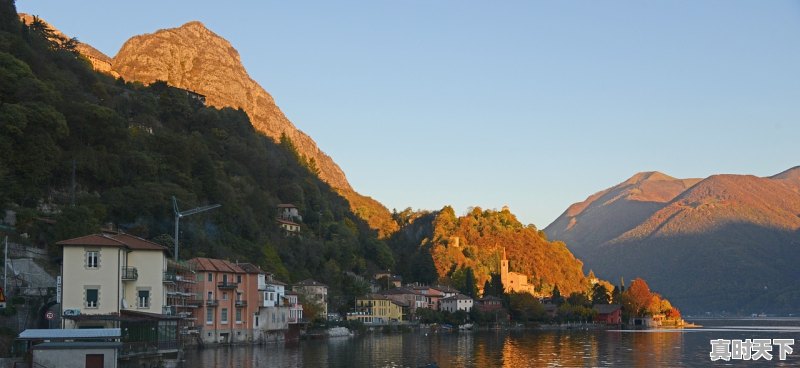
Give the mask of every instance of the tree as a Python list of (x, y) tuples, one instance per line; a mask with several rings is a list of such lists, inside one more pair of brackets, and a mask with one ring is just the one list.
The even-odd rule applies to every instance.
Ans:
[(552, 303), (556, 305), (561, 305), (564, 301), (564, 300), (557, 285), (556, 285), (553, 290), (553, 291), (551, 299)]
[(630, 287), (624, 292), (629, 296), (632, 309), (632, 312), (637, 316), (641, 316), (645, 314), (652, 298), (652, 294), (645, 280), (636, 277), (631, 283)]
[(545, 316), (544, 308), (539, 301), (529, 293), (523, 292), (519, 293), (517, 292), (509, 293), (509, 309), (512, 316), (515, 320), (523, 322), (532, 321), (539, 321), (544, 320)]
[(473, 298), (477, 298), (477, 287), (475, 277), (472, 268), (467, 267), (465, 271), (464, 281), (463, 288), (459, 290), (461, 290), (464, 294)]
[(592, 304), (610, 304), (610, 298), (608, 289), (604, 285), (600, 283), (596, 283), (592, 289)]

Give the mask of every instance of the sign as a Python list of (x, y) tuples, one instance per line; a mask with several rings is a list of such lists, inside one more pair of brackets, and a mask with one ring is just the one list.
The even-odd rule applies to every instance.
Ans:
[(82, 313), (80, 313), (80, 309), (66, 309), (63, 311), (63, 315), (66, 316), (78, 316)]
[(48, 320), (53, 320), (55, 316), (53, 312), (52, 311), (48, 311), (47, 313), (46, 311), (45, 318)]
[(61, 303), (62, 293), (62, 277), (63, 276), (59, 275), (56, 280), (57, 283), (56, 288), (56, 303)]

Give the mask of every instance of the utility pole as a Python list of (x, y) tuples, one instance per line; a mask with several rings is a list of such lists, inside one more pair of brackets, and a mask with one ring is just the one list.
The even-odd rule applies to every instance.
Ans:
[(198, 213), (221, 207), (221, 205), (217, 204), (199, 207), (181, 212), (178, 207), (176, 198), (174, 195), (172, 199), (175, 218), (174, 249), (174, 258), (176, 262), (179, 260), (179, 222), (181, 218)]

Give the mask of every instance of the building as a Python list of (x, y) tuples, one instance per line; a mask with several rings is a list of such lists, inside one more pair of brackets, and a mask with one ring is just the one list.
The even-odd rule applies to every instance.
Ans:
[(300, 323), (303, 319), (303, 306), (299, 302), (299, 294), (288, 290), (285, 294), (285, 302), (289, 307), (290, 314), (289, 315), (289, 324), (295, 324)]
[[(434, 310), (438, 310), (440, 300), (445, 297), (444, 293), (438, 290), (426, 285), (413, 284), (406, 287), (424, 296), (426, 305), (422, 307)], [(454, 295), (458, 293), (457, 292), (452, 294)]]
[(536, 293), (532, 284), (528, 284), (528, 279), (526, 275), (515, 272), (510, 272), (509, 267), (509, 261), (506, 256), (505, 247), (503, 250), (503, 256), (500, 262), (500, 274), (503, 287), (505, 292), (509, 293), (514, 292), (525, 292), (536, 296)]
[(368, 325), (380, 325), (400, 323), (403, 319), (402, 306), (395, 301), (383, 295), (377, 294), (370, 294), (365, 296), (356, 298), (354, 310), (347, 315), (347, 320), (357, 320)]
[[(258, 296), (258, 279), (257, 274), (249, 273), (237, 264), (224, 260), (200, 257), (189, 260), (193, 265), (197, 275), (199, 299), (203, 300), (202, 304), (194, 311), (194, 317), (202, 327), (200, 334), (202, 341), (206, 343), (232, 343), (253, 341), (253, 331), (251, 327), (251, 319), (257, 312), (257, 304), (254, 298)], [(253, 299), (252, 305), (249, 300)]]
[(461, 294), (456, 294), (456, 295), (445, 298), (440, 301), (440, 310), (449, 312), (453, 313), (460, 310), (463, 311), (470, 312), (473, 306), (473, 299), (465, 295)]
[(475, 306), (482, 312), (489, 312), (496, 311), (502, 309), (502, 299), (493, 295), (489, 295), (481, 298), (476, 301)]
[(85, 368), (117, 368), (123, 344), (120, 340), (121, 336), (121, 328), (112, 328), (104, 329), (28, 329), (19, 334), (18, 340), (25, 343), (24, 350), (31, 353), (31, 367)]
[(302, 217), (299, 212), (298, 208), (292, 204), (280, 204), (277, 206), (278, 210), (278, 218), (283, 220), (292, 221), (302, 221)]
[(291, 221), (279, 219), (277, 221), (279, 225), (279, 227), (283, 229), (286, 235), (291, 235), (298, 234), (300, 231), (300, 225), (292, 221)]
[(166, 248), (160, 245), (128, 234), (106, 232), (61, 241), (56, 244), (62, 247), (62, 311), (64, 328), (120, 328), (120, 312), (124, 310), (147, 313), (156, 316), (163, 314), (166, 304), (165, 288), (167, 265), (165, 256)]
[(439, 291), (442, 295), (442, 299), (456, 295), (460, 293), (459, 290), (456, 289), (452, 287), (445, 285), (437, 285), (430, 288)]
[(595, 322), (606, 324), (622, 324), (621, 315), (621, 306), (617, 304), (598, 304), (593, 306), (593, 308), (597, 313), (594, 318)]
[(293, 291), (303, 295), (307, 301), (318, 305), (321, 310), (319, 316), (305, 316), (311, 319), (319, 317), (320, 318), (327, 319), (328, 309), (328, 289), (326, 285), (311, 279), (307, 279), (296, 283), (293, 287)]

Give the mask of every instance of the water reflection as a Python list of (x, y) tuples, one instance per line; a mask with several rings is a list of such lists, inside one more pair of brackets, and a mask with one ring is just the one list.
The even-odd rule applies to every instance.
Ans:
[[(709, 340), (719, 338), (733, 339), (756, 338), (796, 338), (797, 331), (774, 327), (766, 331), (754, 331), (748, 328), (726, 329), (721, 326), (746, 326), (729, 322), (703, 330), (633, 331), (491, 331), (445, 334), (417, 332), (401, 334), (368, 334), (360, 337), (305, 341), (291, 345), (273, 345), (209, 348), (188, 353), (185, 366), (201, 368), (233, 367), (250, 368), (275, 367), (418, 367), (434, 362), (443, 368), (477, 367), (604, 366), (687, 366), (708, 365)], [(786, 362), (769, 362), (773, 365), (791, 366), (800, 364), (800, 354), (795, 354)]]

